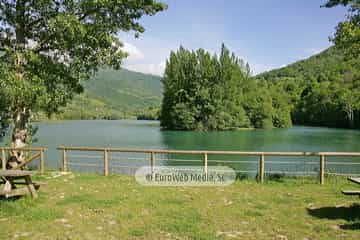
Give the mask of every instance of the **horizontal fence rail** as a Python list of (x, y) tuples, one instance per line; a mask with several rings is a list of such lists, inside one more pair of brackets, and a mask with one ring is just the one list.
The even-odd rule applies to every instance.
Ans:
[[(276, 173), (276, 171), (265, 171), (265, 163), (282, 164), (287, 164), (291, 165), (298, 164), (300, 162), (282, 161), (265, 161), (265, 157), (318, 157), (319, 161), (303, 162), (299, 164), (312, 164), (318, 166), (318, 171), (309, 171), (314, 174), (318, 174), (319, 182), (320, 184), (324, 184), (325, 180), (325, 174), (332, 174), (325, 171), (326, 164), (337, 164), (360, 165), (360, 163), (325, 162), (327, 157), (360, 157), (360, 152), (268, 152), (226, 151), (187, 150), (174, 150), (152, 149), (139, 149), (117, 148), (85, 147), (69, 147), (63, 146), (56, 148), (62, 152), (62, 161), (63, 171), (68, 171), (68, 151), (93, 152), (101, 152), (103, 161), (103, 173), (105, 176), (109, 175), (109, 153), (122, 153), (143, 154), (147, 155), (148, 160), (138, 157), (129, 157), (125, 159), (135, 161), (146, 160), (151, 167), (155, 168), (157, 160), (165, 160), (164, 158), (157, 158), (158, 155), (169, 155), (173, 154), (188, 155), (197, 155), (201, 156), (201, 160), (189, 159), (177, 159), (165, 158), (175, 162), (197, 162), (201, 164), (206, 173), (209, 163), (231, 163), (235, 164), (250, 163), (254, 163), (254, 161), (250, 161), (214, 160), (209, 160), (209, 156), (247, 156), (258, 157), (257, 166), (257, 171), (246, 170), (237, 172), (253, 173), (257, 173), (257, 177), (260, 182), (263, 182), (265, 177), (265, 172), (270, 173)], [(82, 156), (85, 158), (99, 158), (99, 156)], [(111, 160), (119, 160), (124, 159), (117, 157), (111, 157)], [(123, 167), (134, 168), (134, 166), (116, 166), (119, 167)], [(92, 166), (100, 166), (93, 162)], [(81, 166), (83, 163), (77, 163), (76, 165)], [(78, 155), (70, 155), (73, 156), (80, 156)]]
[(42, 147), (27, 147), (23, 148), (7, 147), (0, 147), (1, 155), (1, 165), (2, 170), (6, 170), (7, 168), (7, 164), (8, 158), (10, 155), (10, 151), (18, 151), (23, 152), (27, 155), (26, 156), (25, 160), (19, 164), (14, 168), (11, 169), (13, 170), (20, 169), (26, 166), (38, 158), (39, 162), (38, 168), (40, 172), (40, 173), (44, 173), (45, 169), (45, 152), (46, 148)]

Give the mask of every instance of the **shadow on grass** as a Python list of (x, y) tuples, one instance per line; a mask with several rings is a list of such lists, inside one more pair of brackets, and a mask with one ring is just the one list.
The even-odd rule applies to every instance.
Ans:
[[(266, 173), (265, 176), (266, 180), (274, 181), (278, 182), (282, 182), (286, 179), (292, 178), (281, 173)], [(257, 180), (259, 179), (259, 175), (257, 173), (255, 176), (249, 175), (251, 174), (238, 172), (237, 171), (235, 180), (246, 180), (253, 179)]]
[(348, 221), (349, 223), (338, 226), (342, 229), (347, 230), (360, 230), (360, 204), (354, 204), (350, 206), (332, 207), (323, 207), (319, 208), (307, 209), (308, 213), (312, 216), (315, 217), (322, 219), (330, 219), (328, 220), (342, 219)]
[(285, 174), (281, 173), (269, 173), (271, 174), (266, 174), (265, 176), (268, 180), (273, 181), (279, 182), (283, 182), (285, 178)]
[(235, 179), (236, 181), (247, 180), (251, 178), (251, 176), (249, 174), (237, 172), (236, 175)]
[(5, 202), (14, 202), (20, 199), (21, 199), (22, 196), (16, 196), (7, 198), (4, 196), (0, 196), (0, 201)]

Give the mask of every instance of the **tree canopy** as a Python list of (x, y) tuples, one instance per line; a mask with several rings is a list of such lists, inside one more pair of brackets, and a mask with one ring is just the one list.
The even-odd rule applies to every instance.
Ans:
[(289, 112), (286, 112), (281, 103), (276, 99), (272, 101), (271, 95), (265, 82), (256, 81), (251, 77), (249, 65), (237, 57), (232, 53), (223, 45), (219, 56), (211, 54), (202, 49), (195, 51), (190, 51), (180, 47), (177, 52), (171, 52), (169, 59), (167, 60), (165, 72), (163, 80), (164, 92), (161, 113), (161, 126), (168, 129), (183, 130), (229, 130), (233, 129), (254, 127), (263, 128), (275, 126), (288, 126), (291, 124)]
[(0, 78), (1, 92), (1, 101), (6, 106), (0, 106), (0, 110), (10, 113), (15, 125), (15, 129), (25, 129), (33, 111), (43, 110), (48, 114), (57, 112), (59, 108), (69, 102), (75, 94), (82, 92), (82, 81), (87, 79), (101, 67), (105, 65), (115, 68), (119, 68), (127, 53), (121, 49), (122, 44), (116, 35), (121, 31), (132, 31), (137, 36), (144, 31), (144, 27), (138, 21), (144, 15), (153, 15), (165, 9), (166, 5), (155, 0), (103, 0), (99, 1), (83, 0), (0, 0), (0, 60), (2, 69)]
[(336, 28), (336, 31), (333, 37), (329, 38), (334, 42), (336, 47), (340, 48), (345, 54), (345, 56), (352, 58), (358, 58), (360, 55), (360, 0), (330, 0), (323, 6), (331, 8), (338, 5), (349, 6), (347, 20), (340, 22)]
[(292, 121), (296, 124), (311, 125), (335, 127), (360, 128), (360, 62), (359, 58), (353, 58), (345, 57), (342, 50), (336, 47), (332, 47), (319, 54), (287, 66), (283, 68), (274, 70), (260, 74), (256, 78), (260, 81), (265, 81), (274, 87), (279, 89), (277, 93), (272, 94), (273, 98), (281, 94), (289, 95), (288, 101), (282, 103), (289, 106), (291, 110)]

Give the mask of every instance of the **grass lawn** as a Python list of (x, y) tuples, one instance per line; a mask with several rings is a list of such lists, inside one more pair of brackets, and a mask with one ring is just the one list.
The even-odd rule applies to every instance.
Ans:
[(259, 184), (253, 180), (241, 180), (228, 187), (145, 187), (137, 184), (132, 176), (115, 176), (105, 177), (92, 174), (72, 174), (50, 179), (51, 173), (34, 177), (48, 182), (48, 186), (40, 188), (38, 199), (34, 200), (27, 196), (16, 200), (0, 199), (0, 239), (197, 239), (298, 239), (302, 240), (319, 239), (360, 239), (360, 199), (356, 197), (344, 196), (340, 193), (340, 189), (355, 189), (357, 185), (347, 182), (345, 178), (327, 178), (324, 186), (318, 185), (315, 179), (286, 179)]

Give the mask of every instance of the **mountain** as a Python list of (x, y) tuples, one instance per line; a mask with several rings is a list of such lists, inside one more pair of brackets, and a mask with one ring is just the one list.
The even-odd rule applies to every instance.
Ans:
[(274, 92), (273, 97), (286, 93), (288, 97), (281, 100), (290, 105), (292, 122), (296, 124), (335, 127), (356, 128), (360, 128), (360, 57), (350, 59), (346, 59), (340, 50), (334, 47), (330, 47), (324, 51), (307, 59), (296, 62), (285, 67), (260, 74), (254, 77), (260, 81), (263, 81), (275, 87), (276, 91)]
[[(95, 76), (84, 83), (84, 93), (74, 98), (72, 102), (62, 109), (60, 113), (54, 115), (53, 119), (113, 119), (136, 118), (157, 118), (158, 112), (160, 107), (162, 95), (162, 88), (161, 77), (153, 75), (136, 72), (125, 69), (118, 70), (106, 69), (101, 69)], [(38, 118), (43, 119), (43, 115), (39, 113)]]
[(315, 80), (319, 82), (326, 81), (336, 81), (340, 79), (346, 80), (347, 79), (352, 79), (354, 74), (359, 71), (359, 59), (345, 60), (343, 55), (340, 51), (333, 47), (331, 47), (318, 54), (312, 56), (304, 60), (301, 60), (281, 68), (262, 73), (256, 76), (256, 78), (268, 80), (273, 81), (277, 81), (286, 78), (293, 78), (299, 80), (301, 79), (306, 81)]
[(160, 105), (162, 92), (161, 77), (152, 75), (135, 72), (124, 69), (118, 71), (107, 69), (102, 69), (91, 79), (85, 83), (85, 88), (88, 95), (94, 98), (99, 99), (112, 106), (135, 108), (142, 108), (154, 105)]

